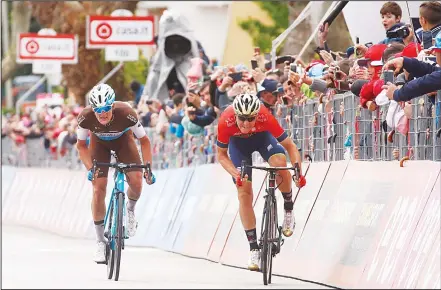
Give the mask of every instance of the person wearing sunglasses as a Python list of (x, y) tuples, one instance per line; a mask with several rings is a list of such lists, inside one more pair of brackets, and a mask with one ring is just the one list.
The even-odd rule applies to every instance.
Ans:
[[(144, 128), (139, 121), (137, 114), (128, 103), (115, 101), (115, 92), (108, 84), (99, 84), (92, 89), (88, 96), (90, 105), (84, 108), (78, 116), (77, 139), (78, 137), (77, 148), (80, 159), (88, 170), (88, 178), (93, 184), (92, 212), (97, 238), (97, 249), (93, 260), (98, 263), (105, 263), (105, 255), (106, 239), (104, 235), (104, 219), (106, 211), (105, 203), (108, 169), (107, 167), (97, 167), (94, 177), (92, 171), (94, 158), (97, 162), (111, 162), (111, 150), (115, 152), (119, 162), (142, 164), (133, 135), (140, 140), (143, 163), (152, 162), (151, 145)], [(127, 206), (128, 222), (128, 236), (135, 236), (137, 225), (134, 212), (136, 203), (140, 196), (142, 189), (142, 169), (127, 169), (126, 174), (129, 187), (127, 192), (128, 198)], [(150, 179), (144, 172), (144, 177), (148, 184), (153, 184), (155, 180), (154, 174)], [(85, 141), (91, 131), (89, 147)]]
[[(237, 95), (232, 105), (229, 105), (221, 115), (218, 123), (217, 146), (217, 155), (219, 163), (232, 177), (238, 191), (239, 207), (239, 213), (250, 247), (250, 254), (247, 268), (254, 271), (260, 270), (260, 250), (257, 242), (256, 221), (252, 203), (253, 199), (252, 184), (252, 169), (246, 168), (244, 179), (240, 175), (240, 168), (243, 159), (250, 165), (252, 164), (252, 153), (256, 151), (272, 166), (287, 166), (286, 150), (292, 163), (298, 162), (301, 166), (301, 156), (296, 146), (268, 109), (262, 104), (257, 96), (250, 93)], [(280, 176), (278, 180), (279, 188), (284, 198), (284, 219), (282, 227), (283, 234), (287, 237), (292, 236), (294, 225), (292, 191), (292, 177), (289, 171), (280, 171)], [(306, 179), (302, 176), (295, 183), (300, 188), (306, 184)]]

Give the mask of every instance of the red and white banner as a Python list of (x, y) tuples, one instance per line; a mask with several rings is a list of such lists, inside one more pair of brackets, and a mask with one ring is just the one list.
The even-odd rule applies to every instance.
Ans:
[(86, 28), (86, 48), (103, 48), (107, 46), (114, 45), (122, 46), (123, 45), (154, 45), (154, 16), (106, 16), (92, 15), (87, 17)]
[(33, 63), (33, 61), (38, 60), (58, 61), (65, 64), (76, 64), (78, 61), (78, 39), (76, 35), (72, 34), (44, 35), (40, 35), (36, 33), (21, 33), (19, 36), (17, 46), (17, 57), (16, 59), (18, 63)]

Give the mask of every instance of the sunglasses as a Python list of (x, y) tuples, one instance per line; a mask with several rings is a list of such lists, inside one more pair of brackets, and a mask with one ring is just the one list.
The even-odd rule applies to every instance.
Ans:
[(112, 108), (112, 105), (107, 105), (109, 106), (99, 107), (93, 109), (95, 113), (102, 114), (100, 113), (105, 113), (109, 112)]
[(242, 116), (238, 115), (237, 117), (240, 121), (245, 122), (245, 121), (252, 122), (256, 119), (256, 116)]

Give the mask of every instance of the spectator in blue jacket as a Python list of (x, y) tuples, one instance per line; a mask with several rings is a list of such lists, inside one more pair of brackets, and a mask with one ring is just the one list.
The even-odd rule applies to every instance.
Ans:
[[(395, 73), (399, 72), (403, 67), (412, 77), (416, 77), (416, 79), (412, 80), (399, 88), (393, 84), (389, 83), (381, 87), (388, 90), (386, 94), (390, 100), (392, 99), (398, 102), (404, 101), (408, 101), (412, 99), (441, 89), (441, 68), (424, 62), (421, 62), (416, 59), (404, 57), (400, 57), (389, 61), (385, 64), (384, 69), (388, 69), (395, 68)], [(441, 52), (437, 52), (437, 60), (441, 60)]]

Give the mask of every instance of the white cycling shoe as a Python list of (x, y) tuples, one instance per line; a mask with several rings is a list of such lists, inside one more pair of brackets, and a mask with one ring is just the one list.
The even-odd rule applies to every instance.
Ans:
[(261, 256), (260, 254), (260, 250), (251, 250), (248, 262), (248, 269), (252, 271), (259, 271), (260, 267), (260, 260)]
[(294, 228), (295, 224), (295, 219), (293, 214), (292, 211), (285, 211), (283, 223), (282, 228), (282, 232), (285, 237), (290, 237), (293, 233)]
[(101, 264), (106, 262), (106, 243), (101, 241), (97, 241), (97, 246), (96, 251), (94, 257), (94, 261), (97, 263)]
[(128, 217), (127, 221), (127, 225), (128, 229), (127, 228), (127, 233), (129, 237), (133, 237), (136, 233), (137, 228), (138, 224), (135, 217), (134, 211), (128, 210), (127, 211), (127, 217)]

